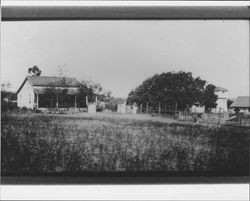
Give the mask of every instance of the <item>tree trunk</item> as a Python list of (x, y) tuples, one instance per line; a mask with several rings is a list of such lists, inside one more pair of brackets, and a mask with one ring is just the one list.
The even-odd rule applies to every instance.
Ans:
[(52, 102), (52, 95), (50, 95), (50, 108), (52, 108), (53, 107)]

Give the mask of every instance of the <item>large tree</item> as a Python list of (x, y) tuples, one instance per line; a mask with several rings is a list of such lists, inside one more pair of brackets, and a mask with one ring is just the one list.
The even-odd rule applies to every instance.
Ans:
[[(155, 74), (154, 76), (147, 79), (139, 86), (135, 89), (130, 92), (127, 99), (127, 104), (135, 103), (138, 105), (149, 105), (156, 109), (160, 104), (164, 108), (172, 108), (176, 106), (178, 107), (178, 110), (183, 110), (195, 104), (200, 105), (204, 105), (205, 101), (206, 101), (205, 90), (206, 81), (201, 79), (200, 77), (194, 78), (191, 72), (185, 72), (182, 71), (178, 72), (170, 72), (159, 74)], [(217, 100), (211, 100), (212, 102)]]
[(111, 93), (110, 91), (104, 91), (103, 88), (100, 83), (97, 83), (91, 80), (82, 80), (80, 84), (77, 96), (78, 100), (78, 102), (80, 105), (80, 107), (86, 107), (88, 104), (88, 102), (95, 102), (97, 98), (97, 107), (99, 102), (99, 101), (107, 103), (111, 101), (112, 98)]

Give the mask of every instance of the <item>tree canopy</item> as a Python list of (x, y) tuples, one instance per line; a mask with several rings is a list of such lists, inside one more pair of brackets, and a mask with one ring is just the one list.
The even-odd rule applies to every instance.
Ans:
[(31, 68), (28, 68), (28, 73), (34, 76), (40, 76), (41, 75), (41, 71), (36, 65)]
[(215, 86), (211, 84), (210, 84), (206, 86), (204, 93), (204, 103), (206, 111), (210, 110), (211, 108), (215, 108), (217, 105), (216, 100), (217, 102), (217, 96), (214, 92), (215, 90)]
[(155, 75), (147, 79), (140, 85), (135, 89), (130, 92), (127, 99), (128, 104), (136, 103), (138, 105), (145, 104), (149, 104), (152, 108), (157, 108), (159, 103), (167, 107), (171, 107), (174, 105), (178, 105), (178, 110), (183, 110), (195, 104), (200, 105), (214, 106), (217, 97), (214, 94), (214, 90), (213, 85), (208, 85), (205, 87), (207, 82), (199, 77), (195, 78), (193, 77), (191, 72), (185, 72), (181, 71), (179, 72), (169, 72)]

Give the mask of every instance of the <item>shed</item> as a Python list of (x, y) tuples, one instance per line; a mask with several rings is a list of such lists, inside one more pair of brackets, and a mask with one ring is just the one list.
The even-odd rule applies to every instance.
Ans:
[(239, 96), (232, 104), (230, 107), (230, 109), (238, 110), (240, 112), (246, 113), (250, 113), (250, 97), (248, 96)]

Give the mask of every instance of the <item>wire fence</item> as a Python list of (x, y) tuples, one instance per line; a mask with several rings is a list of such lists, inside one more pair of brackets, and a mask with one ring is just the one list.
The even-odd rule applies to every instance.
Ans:
[(153, 116), (157, 116), (166, 117), (178, 120), (178, 121), (191, 122), (199, 123), (204, 124), (223, 125), (236, 126), (250, 126), (250, 114), (241, 114), (243, 113), (232, 114), (229, 112), (213, 113), (209, 112), (205, 112), (201, 113), (191, 112), (189, 110), (181, 111), (175, 109), (177, 108), (161, 110), (157, 109), (151, 109), (139, 107), (137, 113), (142, 114), (147, 114)]

